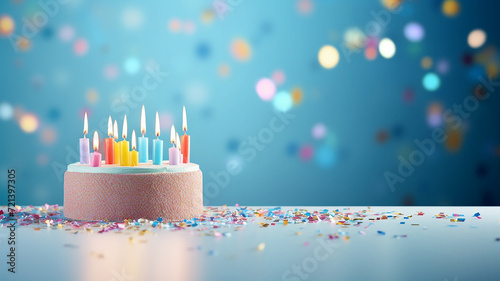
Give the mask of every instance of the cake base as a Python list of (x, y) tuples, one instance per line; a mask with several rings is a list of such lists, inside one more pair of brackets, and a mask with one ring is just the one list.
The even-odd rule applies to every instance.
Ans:
[[(68, 169), (64, 177), (64, 216), (70, 219), (90, 221), (104, 220), (111, 221), (122, 221), (126, 219), (137, 219), (142, 218), (153, 220), (161, 218), (165, 221), (175, 221), (192, 218), (200, 215), (203, 211), (202, 173), (196, 164), (196, 168), (191, 167), (182, 169), (181, 167), (160, 169), (125, 168), (114, 165), (109, 165), (111, 169), (82, 167), (78, 169)], [(126, 173), (134, 170), (135, 173)]]

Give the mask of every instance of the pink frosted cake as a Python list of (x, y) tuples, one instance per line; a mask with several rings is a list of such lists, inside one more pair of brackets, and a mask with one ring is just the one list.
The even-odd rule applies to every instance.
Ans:
[(103, 165), (99, 167), (93, 167), (77, 163), (69, 165), (64, 177), (64, 216), (70, 219), (91, 221), (96, 220), (121, 221), (127, 219), (136, 219), (143, 218), (152, 220), (160, 217), (167, 221), (174, 221), (193, 218), (201, 214), (203, 210), (202, 179), (202, 173), (197, 164), (190, 163), (178, 165), (169, 165), (167, 160), (163, 165), (141, 164), (137, 167), (125, 167), (117, 165)]

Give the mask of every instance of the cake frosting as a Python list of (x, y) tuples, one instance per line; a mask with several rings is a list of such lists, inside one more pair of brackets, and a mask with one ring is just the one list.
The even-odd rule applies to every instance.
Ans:
[(141, 164), (136, 167), (131, 167), (115, 165), (104, 165), (97, 167), (77, 163), (69, 165), (64, 177), (64, 214), (68, 219), (91, 221), (99, 220), (118, 221), (143, 218), (151, 220), (161, 218), (166, 221), (175, 221), (192, 218), (201, 214), (203, 210), (203, 192), (202, 173), (197, 164), (191, 163), (176, 165), (169, 165), (168, 161), (164, 161), (163, 165)]

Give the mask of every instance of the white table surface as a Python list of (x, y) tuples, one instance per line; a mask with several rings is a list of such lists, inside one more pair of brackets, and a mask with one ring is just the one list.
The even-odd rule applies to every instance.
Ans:
[[(49, 228), (44, 225), (21, 226), (17, 230), (17, 274), (8, 273), (6, 262), (8, 228), (0, 226), (0, 280), (87, 280), (120, 281), (145, 280), (435, 280), (439, 281), (472, 280), (500, 280), (500, 240), (500, 207), (372, 207), (359, 227), (352, 225), (345, 227), (328, 221), (263, 227), (259, 222), (271, 223), (259, 217), (243, 226), (223, 225), (216, 229), (208, 224), (182, 230), (160, 229), (144, 226), (140, 229), (148, 229), (152, 233), (142, 233), (136, 230), (115, 230), (100, 234), (97, 227), (93, 232), (82, 230), (77, 233), (60, 228)], [(371, 226), (368, 219), (373, 213), (394, 211), (413, 216), (409, 219), (400, 218), (375, 221)], [(283, 210), (302, 208), (309, 210), (338, 209), (343, 213), (368, 209), (364, 207), (351, 207), (349, 211), (341, 207), (282, 207)], [(465, 222), (452, 222), (448, 219), (437, 219), (432, 217), (441, 212), (450, 215), (457, 213), (464, 214)], [(213, 237), (213, 230), (222, 233), (231, 233), (231, 236)], [(328, 235), (340, 234), (340, 238), (331, 240)], [(293, 273), (294, 266), (299, 267), (302, 273)], [(257, 250), (260, 243), (265, 243), (265, 249)], [(408, 235), (404, 238), (394, 238), (394, 235)], [(472, 216), (480, 211), (481, 219)], [(416, 216), (418, 211), (423, 211), (426, 215)], [(377, 234), (378, 230), (385, 231), (385, 235)], [(34, 227), (42, 227), (35, 232)], [(347, 241), (342, 236), (350, 236)]]

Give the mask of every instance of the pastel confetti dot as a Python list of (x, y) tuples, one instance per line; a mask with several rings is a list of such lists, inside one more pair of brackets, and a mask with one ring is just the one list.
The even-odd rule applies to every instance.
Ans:
[(322, 123), (317, 123), (319, 124), (314, 125), (311, 131), (312, 137), (318, 140), (320, 140), (324, 138), (327, 132), (327, 130), (326, 126)]
[(338, 64), (339, 60), (339, 54), (336, 48), (330, 45), (326, 45), (322, 47), (321, 48), (318, 53), (318, 60), (321, 66), (326, 69), (331, 69), (333, 68)]
[(273, 81), (267, 78), (262, 78), (257, 82), (256, 87), (256, 91), (258, 95), (261, 99), (265, 101), (269, 101), (272, 100), (276, 92), (276, 87)]
[(378, 234), (382, 235), (386, 235), (387, 234), (383, 231), (379, 231), (381, 230), (377, 231)]
[(11, 35), (14, 30), (15, 26), (15, 24), (12, 18), (8, 15), (2, 15), (0, 18), (0, 35), (4, 36), (8, 36)]
[(86, 40), (82, 38), (80, 38), (74, 43), (73, 48), (76, 55), (82, 56), (86, 54), (88, 50), (88, 44)]
[(304, 161), (309, 161), (313, 157), (314, 151), (313, 147), (309, 145), (304, 145), (300, 148), (299, 153), (299, 157)]
[(247, 61), (250, 59), (251, 55), (251, 48), (247, 41), (239, 38), (240, 39), (236, 39), (233, 41), (231, 43), (230, 49), (231, 53), (235, 59), (242, 62)]
[(38, 129), (39, 123), (38, 118), (33, 114), (26, 114), (22, 116), (19, 121), (19, 124), (22, 130), (27, 133), (32, 133)]

